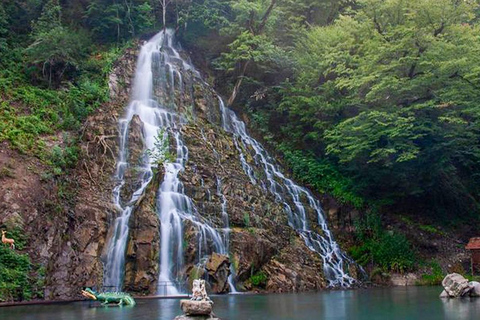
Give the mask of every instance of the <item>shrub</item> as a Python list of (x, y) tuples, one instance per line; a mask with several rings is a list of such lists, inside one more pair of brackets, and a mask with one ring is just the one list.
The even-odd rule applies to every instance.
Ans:
[(433, 286), (440, 285), (445, 275), (442, 270), (438, 262), (432, 262), (430, 265), (431, 269), (431, 273), (425, 274), (423, 274), (417, 284), (420, 285), (431, 285)]
[(386, 231), (382, 229), (381, 220), (379, 215), (375, 213), (368, 213), (364, 218), (355, 222), (356, 230), (356, 235), (362, 244), (350, 248), (350, 254), (357, 262), (363, 265), (370, 263), (376, 264), (384, 270), (388, 271), (403, 272), (414, 269), (416, 261), (416, 257), (415, 253), (411, 248), (410, 243), (404, 235), (390, 231)]
[(343, 203), (347, 203), (352, 205), (357, 208), (361, 208), (365, 203), (364, 199), (355, 192), (355, 185), (352, 180), (342, 175), (334, 165), (326, 160), (317, 158), (312, 154), (307, 153), (297, 150), (293, 150), (286, 145), (282, 145), (278, 148), (283, 154), (287, 164), (291, 169), (295, 178), (320, 193), (329, 193), (335, 197)]
[(0, 248), (0, 300), (26, 300), (31, 299), (32, 293), (29, 276), (28, 276), (31, 269), (31, 265), (29, 257), (24, 254), (19, 254), (12, 250), (2, 245)]
[(249, 282), (254, 286), (256, 287), (260, 287), (264, 288), (266, 285), (268, 278), (267, 276), (264, 272), (260, 271), (253, 275), (249, 278)]

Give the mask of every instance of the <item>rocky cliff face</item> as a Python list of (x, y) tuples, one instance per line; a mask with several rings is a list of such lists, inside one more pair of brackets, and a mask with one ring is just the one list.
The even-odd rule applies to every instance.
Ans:
[[(247, 163), (261, 176), (261, 170), (245, 147), (236, 145), (235, 137), (221, 128), (222, 117), (217, 94), (206, 84), (194, 77), (192, 82), (183, 82), (185, 90), (176, 92), (172, 98), (188, 121), (180, 130), (189, 153), (187, 167), (180, 175), (186, 194), (191, 198), (201, 217), (217, 228), (225, 227), (223, 213), (227, 211), (230, 229), (228, 255), (213, 253), (203, 260), (199, 260), (200, 232), (191, 222), (184, 225), (183, 270), (187, 283), (200, 276), (207, 279), (209, 292), (224, 293), (229, 291), (228, 276), (233, 272), (237, 289), (282, 292), (317, 290), (326, 286), (321, 257), (307, 247), (303, 239), (289, 226), (283, 206), (259, 184), (253, 184), (239, 161), (243, 152)], [(110, 101), (88, 118), (82, 131), (81, 142), (81, 157), (76, 168), (69, 176), (72, 198), (66, 209), (57, 214), (52, 206), (63, 201), (57, 195), (55, 183), (46, 182), (28, 168), (39, 164), (15, 164), (15, 171), (27, 181), (21, 186), (14, 184), (0, 190), (4, 214), (0, 220), (4, 224), (15, 221), (23, 223), (28, 233), (38, 235), (30, 240), (29, 251), (36, 262), (42, 262), (46, 267), (45, 299), (62, 299), (79, 298), (79, 290), (86, 286), (101, 288), (103, 283), (103, 268), (107, 245), (112, 233), (112, 223), (119, 213), (112, 201), (112, 191), (116, 183), (113, 179), (119, 148), (119, 132), (118, 119), (123, 115), (128, 99), (138, 51), (129, 49), (116, 64), (110, 78)], [(143, 194), (138, 200), (129, 222), (130, 231), (126, 254), (124, 289), (141, 294), (154, 294), (158, 288), (160, 224), (155, 208), (157, 191), (163, 179), (163, 169), (160, 168)], [(141, 163), (145, 151), (141, 120), (137, 117), (131, 121), (128, 145), (130, 163)], [(125, 174), (126, 185), (120, 197), (127, 199), (138, 183), (136, 167), (131, 165)], [(12, 157), (5, 150), (0, 155), (0, 164), (5, 168)], [(314, 212), (307, 212), (310, 221), (317, 221)], [(28, 191), (34, 187), (40, 191), (32, 193)], [(171, 148), (176, 147), (171, 140)]]
[[(189, 149), (189, 159), (194, 166), (189, 166), (182, 175), (187, 192), (210, 221), (216, 221), (220, 226), (222, 202), (225, 201), (231, 227), (230, 242), (231, 263), (234, 267), (237, 282), (247, 288), (251, 288), (250, 277), (262, 271), (266, 276), (265, 290), (277, 292), (286, 292), (325, 288), (321, 258), (315, 253), (308, 249), (292, 228), (288, 227), (287, 217), (281, 204), (277, 203), (271, 194), (265, 192), (260, 185), (253, 185), (243, 170), (239, 159), (240, 157), (231, 136), (219, 127), (200, 120), (196, 124), (185, 127), (183, 131), (185, 141)], [(187, 251), (193, 257), (196, 245), (193, 241)], [(218, 195), (223, 194), (224, 199)]]
[(75, 181), (75, 200), (71, 217), (63, 222), (63, 227), (52, 228), (58, 233), (52, 238), (55, 245), (50, 248), (47, 269), (45, 299), (65, 299), (78, 298), (80, 289), (85, 286), (101, 288), (103, 279), (103, 265), (102, 261), (111, 221), (117, 214), (117, 210), (112, 203), (112, 191), (114, 184), (112, 180), (118, 149), (118, 119), (123, 113), (124, 106), (127, 102), (131, 83), (131, 78), (135, 68), (136, 50), (130, 48), (116, 63), (110, 77), (110, 93), (111, 101), (103, 106), (94, 115), (90, 116), (84, 125), (81, 143), (81, 157), (76, 168), (71, 174), (71, 180)]
[[(184, 228), (184, 266), (180, 273), (186, 275), (187, 284), (197, 277), (206, 277), (210, 292), (223, 293), (230, 291), (227, 280), (230, 273), (234, 271), (234, 280), (238, 288), (249, 290), (255, 288), (272, 292), (289, 292), (321, 289), (326, 286), (321, 257), (307, 247), (302, 239), (288, 224), (284, 207), (259, 184), (252, 184), (239, 159), (246, 154), (246, 162), (261, 176), (262, 172), (248, 150), (240, 150), (234, 136), (221, 128), (222, 116), (218, 96), (210, 87), (192, 75), (184, 74), (182, 83), (172, 97), (166, 97), (164, 92), (155, 92), (156, 96), (176, 104), (178, 112), (186, 116), (188, 122), (180, 129), (184, 144), (188, 149), (188, 162), (180, 175), (187, 196), (191, 198), (201, 217), (217, 228), (225, 227), (223, 214), (227, 211), (230, 229), (229, 256), (213, 253), (204, 261), (199, 261), (200, 231), (192, 223), (186, 222)], [(130, 232), (127, 250), (125, 284), (126, 290), (146, 294), (153, 294), (158, 286), (157, 281), (159, 266), (159, 223), (155, 211), (155, 196), (162, 180), (162, 170), (160, 170), (136, 205), (130, 223)], [(141, 121), (134, 117), (130, 126), (129, 151), (130, 163), (140, 162), (144, 148), (141, 137)], [(133, 169), (127, 174), (125, 192), (130, 192), (138, 188)], [(308, 212), (312, 224), (317, 223), (315, 212)], [(170, 144), (173, 150), (177, 147), (172, 139)], [(111, 88), (118, 88), (118, 84), (112, 83)], [(262, 281), (255, 281), (255, 277), (260, 277)], [(119, 74), (111, 79), (120, 78)]]

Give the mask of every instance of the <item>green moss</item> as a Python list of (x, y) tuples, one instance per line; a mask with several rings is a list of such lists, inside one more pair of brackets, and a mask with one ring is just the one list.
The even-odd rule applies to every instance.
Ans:
[(320, 193), (328, 193), (332, 195), (343, 203), (347, 203), (352, 205), (357, 208), (363, 207), (366, 201), (355, 192), (355, 185), (352, 180), (341, 174), (334, 165), (323, 159), (318, 159), (312, 154), (298, 150), (294, 150), (286, 145), (280, 145), (278, 149), (282, 152), (287, 163), (293, 172), (294, 177), (299, 181), (309, 186)]
[(248, 213), (244, 213), (243, 218), (243, 222), (245, 227), (248, 228), (251, 226), (250, 221), (250, 215)]
[(419, 228), (424, 231), (433, 234), (442, 235), (446, 235), (445, 232), (442, 231), (438, 229), (433, 226), (429, 225), (419, 225)]

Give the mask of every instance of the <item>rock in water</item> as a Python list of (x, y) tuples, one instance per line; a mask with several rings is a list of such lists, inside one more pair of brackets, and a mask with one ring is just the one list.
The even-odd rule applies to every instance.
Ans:
[(190, 316), (183, 315), (175, 317), (174, 320), (221, 320), (218, 318), (216, 318), (212, 316)]
[(194, 316), (209, 316), (212, 312), (212, 302), (208, 301), (199, 301), (185, 300), (181, 300), (180, 304), (181, 308), (185, 315)]
[(475, 281), (471, 281), (470, 283), (469, 281), (469, 285), (471, 289), (469, 295), (472, 297), (480, 297), (480, 282)]
[(444, 290), (443, 290), (440, 295), (439, 297), (442, 298), (449, 298), (449, 297), (448, 293)]
[(452, 273), (447, 275), (442, 282), (442, 286), (443, 286), (448, 296), (454, 298), (461, 297), (468, 293), (471, 289), (467, 279), (466, 279), (461, 275), (456, 273)]

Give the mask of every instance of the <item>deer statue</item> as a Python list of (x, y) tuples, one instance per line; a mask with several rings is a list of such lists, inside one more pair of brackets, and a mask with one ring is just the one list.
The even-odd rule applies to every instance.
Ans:
[(2, 243), (5, 244), (9, 244), (11, 249), (15, 249), (14, 239), (7, 238), (6, 235), (5, 237), (6, 231), (4, 230), (2, 230)]

